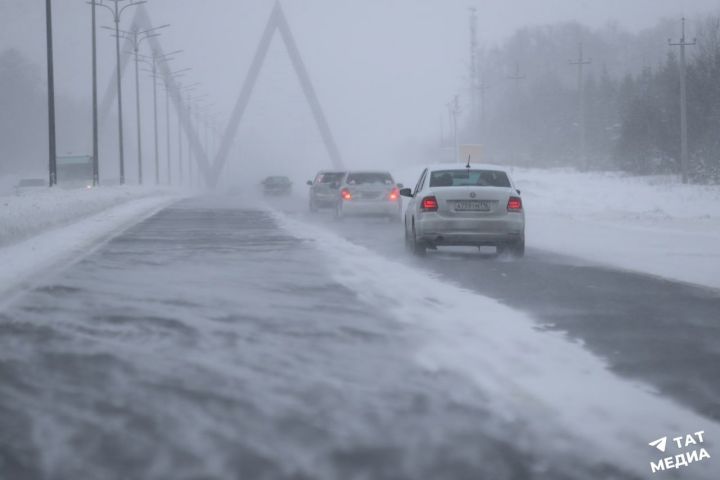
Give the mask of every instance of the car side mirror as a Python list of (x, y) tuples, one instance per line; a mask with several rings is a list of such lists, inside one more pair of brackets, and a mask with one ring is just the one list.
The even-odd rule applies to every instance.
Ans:
[(401, 196), (413, 198), (412, 192), (410, 188), (402, 188), (399, 193), (400, 193)]
[(396, 186), (401, 189), (403, 188), (403, 184), (401, 183), (397, 183), (397, 185)]
[(312, 186), (313, 184), (314, 183), (310, 180), (309, 179), (306, 183), (308, 186)]
[(516, 189), (517, 194), (520, 195), (521, 193), (522, 192), (518, 189)]

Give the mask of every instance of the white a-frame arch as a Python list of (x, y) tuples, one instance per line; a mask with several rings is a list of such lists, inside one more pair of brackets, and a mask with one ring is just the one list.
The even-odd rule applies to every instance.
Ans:
[(276, 2), (253, 60), (223, 137), (208, 180), (210, 185), (216, 185), (226, 162), (229, 150), (237, 133), (238, 128), (247, 107), (264, 61), (267, 55), (274, 33), (278, 30), (283, 40), (291, 61), (320, 132), (322, 138), (334, 168), (343, 169), (343, 164), (341, 156), (301, 56), (280, 3)]

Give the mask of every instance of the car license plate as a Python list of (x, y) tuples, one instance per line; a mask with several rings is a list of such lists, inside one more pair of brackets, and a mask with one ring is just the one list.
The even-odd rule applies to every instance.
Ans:
[(375, 192), (360, 192), (359, 197), (358, 195), (359, 198), (368, 199), (374, 199), (378, 198), (380, 194)]
[(460, 201), (455, 201), (455, 211), (490, 211), (490, 202), (486, 201), (467, 201), (464, 200)]

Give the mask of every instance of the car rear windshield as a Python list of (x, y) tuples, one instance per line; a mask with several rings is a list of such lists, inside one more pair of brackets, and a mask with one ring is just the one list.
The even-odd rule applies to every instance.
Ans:
[(430, 182), (430, 187), (446, 187), (469, 186), (511, 187), (509, 179), (506, 173), (502, 171), (490, 170), (447, 170), (435, 171), (431, 173)]
[(333, 172), (331, 173), (327, 173), (321, 174), (318, 180), (318, 183), (331, 183), (340, 182), (344, 173), (340, 172)]
[(277, 184), (290, 183), (289, 179), (286, 177), (279, 176), (275, 176), (273, 177), (269, 177), (266, 179), (266, 183), (273, 184)]
[(365, 172), (361, 173), (349, 173), (347, 180), (347, 184), (351, 185), (372, 184), (380, 184), (389, 185), (393, 184), (393, 179), (389, 173), (382, 173)]

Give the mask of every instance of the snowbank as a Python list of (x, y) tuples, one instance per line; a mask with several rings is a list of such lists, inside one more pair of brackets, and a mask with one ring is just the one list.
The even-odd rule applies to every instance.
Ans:
[[(527, 222), (527, 246), (572, 256), (615, 267), (720, 289), (720, 186), (684, 185), (672, 177), (633, 177), (618, 173), (584, 173), (559, 169), (546, 170), (513, 168), (513, 176), (523, 196)], [(408, 186), (414, 186), (422, 168), (405, 169), (395, 173), (396, 179)]]
[[(539, 329), (531, 318), (495, 301), (433, 277), (430, 273), (392, 261), (324, 229), (292, 219), (275, 211), (279, 223), (295, 236), (311, 241), (331, 259), (333, 277), (368, 304), (382, 308), (400, 321), (412, 324), (418, 335), (417, 362), (431, 374), (449, 372), (462, 375), (477, 385), (495, 416), (511, 424), (522, 425), (522, 437), (507, 438), (508, 431), (502, 430), (495, 433), (521, 448), (525, 447), (538, 454), (564, 452), (602, 464), (617, 465), (640, 476), (646, 476), (654, 453), (646, 444), (666, 432), (683, 432), (703, 429), (715, 438), (720, 434), (720, 425), (655, 394), (649, 387), (620, 378), (609, 371), (605, 362), (587, 351), (581, 344), (570, 341), (563, 333)], [(716, 478), (709, 464), (694, 465), (693, 478)]]
[(616, 173), (581, 173), (562, 170), (541, 170), (515, 169), (514, 176), (525, 200), (527, 217), (527, 241), (529, 246), (575, 256), (620, 268), (646, 273), (680, 281), (720, 288), (720, 186), (684, 185), (669, 177), (631, 177)]
[(75, 260), (91, 251), (100, 242), (157, 211), (180, 197), (179, 193), (169, 190), (134, 187), (104, 187), (99, 189), (77, 190), (47, 189), (22, 196), (10, 196), (0, 197), (0, 286), (0, 299), (4, 300), (13, 294), (23, 290), (40, 273), (47, 274), (48, 270), (61, 264)]
[(23, 240), (46, 230), (65, 225), (109, 208), (129, 201), (152, 196), (171, 195), (173, 191), (133, 186), (115, 186), (89, 189), (77, 189), (67, 190), (60, 188), (45, 188), (19, 195), (0, 196), (0, 247)]

